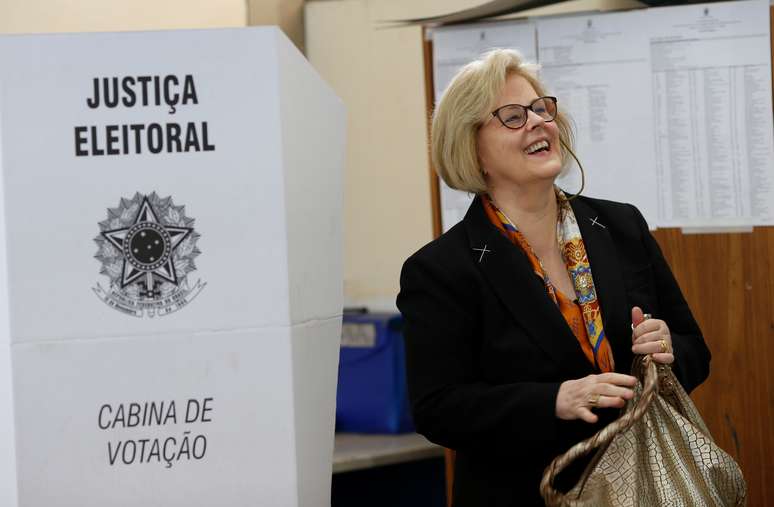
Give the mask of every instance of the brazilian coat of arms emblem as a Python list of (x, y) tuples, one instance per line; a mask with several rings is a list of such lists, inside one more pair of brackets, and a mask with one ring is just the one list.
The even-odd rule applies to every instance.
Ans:
[(136, 193), (131, 199), (122, 198), (117, 208), (108, 208), (106, 220), (99, 222), (100, 233), (94, 240), (99, 247), (95, 257), (101, 264), (100, 273), (108, 277), (110, 283), (106, 288), (97, 283), (93, 290), (101, 300), (114, 309), (135, 317), (166, 315), (181, 309), (197, 296), (206, 284), (199, 280), (192, 284), (190, 278), (191, 273), (196, 270), (194, 259), (201, 253), (196, 245), (200, 235), (194, 230), (194, 219), (185, 215), (185, 206), (176, 206), (170, 197), (161, 198), (154, 192), (147, 195)]

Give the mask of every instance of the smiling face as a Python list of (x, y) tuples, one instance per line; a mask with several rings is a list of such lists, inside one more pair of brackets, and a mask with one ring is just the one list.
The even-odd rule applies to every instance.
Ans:
[[(511, 188), (522, 189), (536, 183), (546, 182), (552, 183), (562, 170), (562, 161), (558, 127), (555, 121), (547, 122), (529, 110), (526, 125), (516, 130), (507, 128), (497, 118), (491, 117), (477, 132), (477, 148), (480, 164), (486, 175), (487, 185), (490, 191)], [(496, 101), (496, 108), (509, 104), (530, 105), (539, 95), (524, 77), (515, 74), (509, 76)]]

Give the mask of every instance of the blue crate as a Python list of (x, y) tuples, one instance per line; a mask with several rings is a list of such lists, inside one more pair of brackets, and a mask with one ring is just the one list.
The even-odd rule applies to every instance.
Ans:
[(398, 433), (415, 431), (411, 419), (406, 385), (404, 344), (401, 332), (402, 320), (400, 314), (384, 313), (345, 313), (343, 319), (342, 343), (340, 353), (336, 416), (336, 431), (371, 433)]

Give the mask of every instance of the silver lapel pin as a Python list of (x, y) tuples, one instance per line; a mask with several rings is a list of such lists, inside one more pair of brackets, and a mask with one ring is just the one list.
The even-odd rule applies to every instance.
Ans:
[(478, 262), (481, 263), (485, 254), (485, 253), (489, 253), (493, 251), (486, 248), (489, 246), (485, 244), (483, 248), (473, 248), (474, 251), (480, 251), (481, 253), (480, 257)]
[(599, 222), (598, 221), (598, 216), (597, 216), (592, 219), (591, 217), (590, 220), (593, 227), (594, 225), (602, 227), (604, 229), (606, 229), (606, 226), (605, 226)]

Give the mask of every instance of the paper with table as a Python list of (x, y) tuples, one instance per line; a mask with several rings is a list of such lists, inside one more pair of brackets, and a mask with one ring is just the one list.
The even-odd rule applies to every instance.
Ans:
[[(651, 224), (656, 215), (656, 181), (652, 176), (653, 158), (652, 108), (650, 103), (647, 29), (635, 20), (640, 11), (590, 16), (579, 16), (549, 19), (538, 24), (541, 77), (548, 85), (551, 93), (559, 98), (559, 106), (568, 111), (574, 123), (576, 136), (576, 152), (586, 172), (585, 195), (635, 204)], [(580, 171), (572, 166), (558, 182), (559, 186), (570, 192), (576, 192), (580, 187)]]
[(688, 6), (666, 9), (654, 9), (646, 12), (649, 26), (658, 179), (661, 190), (659, 206), (661, 224), (667, 226), (774, 225), (774, 160), (772, 144), (771, 66), (768, 1), (752, 1)]

